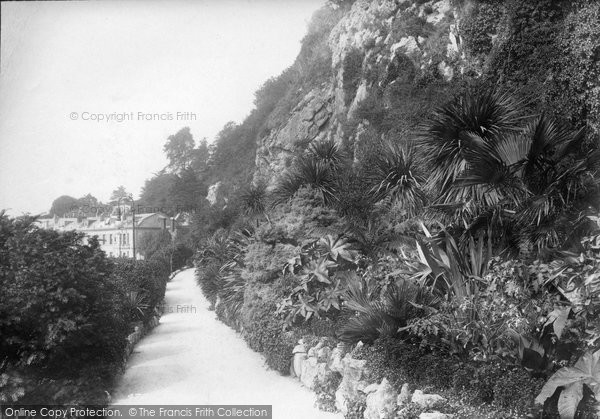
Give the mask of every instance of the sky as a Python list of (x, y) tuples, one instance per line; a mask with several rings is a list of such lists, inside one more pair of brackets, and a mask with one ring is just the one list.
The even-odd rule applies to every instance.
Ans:
[(254, 92), (269, 78), (279, 74), (294, 62), (312, 13), (324, 4), (325, 0), (272, 0), (106, 1), (1, 2), (0, 81), (0, 208), (15, 216), (25, 213), (37, 214), (49, 210), (53, 200), (63, 194), (78, 198), (90, 193), (105, 203), (113, 190), (122, 185), (137, 198), (145, 181), (167, 164), (162, 148), (169, 135), (188, 125), (196, 142), (205, 137), (210, 142), (228, 121), (241, 122), (253, 108)]

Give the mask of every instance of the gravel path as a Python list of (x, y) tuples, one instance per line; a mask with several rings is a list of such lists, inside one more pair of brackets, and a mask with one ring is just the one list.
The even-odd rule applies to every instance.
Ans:
[(252, 351), (237, 333), (216, 319), (214, 312), (207, 309), (209, 305), (195, 282), (193, 268), (177, 274), (167, 285), (166, 300), (166, 310), (156, 328), (137, 345), (128, 363), (124, 374), (112, 397), (114, 404), (256, 404), (273, 405), (273, 418), (339, 418), (342, 416), (323, 412), (313, 407), (315, 395), (297, 381), (267, 369), (261, 355)]

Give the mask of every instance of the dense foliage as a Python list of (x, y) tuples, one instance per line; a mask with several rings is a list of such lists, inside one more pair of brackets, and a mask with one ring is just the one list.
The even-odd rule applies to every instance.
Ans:
[[(467, 417), (575, 416), (592, 412), (597, 384), (597, 353), (600, 344), (597, 216), (600, 203), (598, 121), (600, 7), (596, 1), (518, 0), (452, 1), (451, 9), (438, 14), (439, 3), (420, 1), (394, 2), (394, 18), (369, 20), (349, 37), (340, 36), (340, 45), (332, 45), (332, 35), (347, 34), (340, 27), (368, 12), (370, 2), (333, 1), (314, 15), (293, 66), (269, 80), (256, 92), (255, 107), (243, 122), (226, 124), (211, 145), (196, 144), (186, 128), (168, 138), (165, 149), (170, 165), (147, 182), (141, 202), (168, 207), (171, 215), (184, 211), (192, 227), (180, 244), (194, 248), (198, 283), (220, 319), (243, 334), (250, 347), (265, 354), (267, 365), (287, 374), (292, 349), (301, 336), (308, 341), (324, 336), (353, 345), (361, 340), (376, 380), (386, 377), (394, 384), (430, 385), (472, 404), (455, 413)], [(289, 132), (289, 144), (261, 147), (285, 136), (287, 124), (314, 92), (330, 88), (336, 108), (315, 141)], [(255, 169), (281, 150), (285, 155), (273, 178)], [(149, 257), (165, 257), (170, 250), (158, 240), (141, 245)], [(332, 388), (323, 388), (322, 397), (331, 406)], [(488, 403), (492, 413), (471, 406)], [(353, 412), (359, 415), (362, 401), (356, 401)]]
[[(430, 114), (412, 146), (386, 139), (365, 154), (369, 164), (355, 163), (331, 140), (313, 144), (297, 158), (271, 193), (259, 186), (249, 191), (242, 202), (247, 206), (238, 222), (254, 225), (239, 241), (232, 230), (219, 232), (201, 246), (197, 280), (227, 322), (242, 330), (251, 347), (266, 354), (268, 364), (285, 373), (295, 337), (333, 334), (342, 342), (371, 344), (390, 338), (391, 350), (427, 359), (426, 364), (402, 358), (384, 373), (398, 385), (403, 381), (433, 380), (442, 389), (473, 392), (472, 403), (482, 401), (523, 415), (535, 411), (534, 400), (542, 382), (561, 366), (569, 364), (598, 344), (597, 224), (598, 151), (585, 142), (583, 131), (572, 130), (550, 117), (528, 115), (526, 106), (509, 94), (484, 89), (462, 93)], [(583, 389), (595, 384), (594, 372), (576, 382), (558, 379), (571, 372), (568, 368), (553, 378), (538, 397), (545, 415), (557, 412), (565, 417), (579, 409), (564, 400), (590, 400)], [(348, 176), (366, 202), (359, 210), (348, 208)], [(574, 395), (545, 400), (565, 384)], [(460, 377), (473, 375), (477, 378), (460, 384)], [(373, 346), (373, 357), (380, 357), (382, 349)], [(325, 319), (329, 330), (317, 329)], [(412, 374), (406, 365), (420, 365)], [(517, 398), (512, 386), (522, 386)], [(453, 363), (444, 364), (443, 358), (450, 356)], [(551, 255), (559, 260), (544, 262)]]
[(122, 366), (128, 336), (136, 322), (145, 321), (156, 311), (162, 301), (169, 272), (165, 265), (155, 262), (118, 260), (111, 261), (100, 248), (97, 240), (91, 238), (88, 244), (82, 244), (82, 235), (74, 232), (61, 233), (37, 228), (30, 217), (12, 219), (0, 213), (0, 334), (2, 338), (0, 345), (0, 402), (76, 404), (81, 403), (103, 404), (107, 402), (105, 390), (110, 388), (112, 379)]

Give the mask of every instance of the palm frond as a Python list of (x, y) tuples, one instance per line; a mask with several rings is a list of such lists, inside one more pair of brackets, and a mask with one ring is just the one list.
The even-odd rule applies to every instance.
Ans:
[(444, 191), (451, 186), (454, 181), (466, 169), (467, 163), (465, 152), (470, 149), (477, 148), (483, 143), (494, 144), (499, 136), (518, 131), (524, 120), (524, 102), (515, 99), (513, 95), (507, 92), (503, 93), (491, 90), (465, 92), (446, 105), (436, 109), (431, 117), (423, 126), (419, 141), (424, 155), (430, 162), (431, 175), (430, 180), (431, 187)]

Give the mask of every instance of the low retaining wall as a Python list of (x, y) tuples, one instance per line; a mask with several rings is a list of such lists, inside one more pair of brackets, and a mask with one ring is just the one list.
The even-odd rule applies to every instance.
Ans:
[[(163, 313), (157, 308), (147, 324), (139, 324), (134, 327), (134, 331), (128, 335), (126, 348), (124, 356), (124, 362), (125, 364), (133, 351), (136, 344), (146, 335), (159, 324), (161, 317)], [(164, 307), (164, 299), (158, 307)]]
[[(341, 375), (341, 380), (335, 392), (335, 407), (346, 416), (357, 402), (366, 404), (364, 412), (364, 419), (389, 419), (394, 418), (412, 405), (427, 411), (420, 414), (419, 419), (443, 419), (453, 417), (435, 410), (447, 401), (441, 396), (434, 394), (425, 394), (420, 389), (410, 393), (408, 383), (403, 385), (401, 391), (397, 392), (384, 377), (380, 383), (368, 383), (368, 370), (366, 366), (367, 361), (353, 358), (351, 348), (340, 342), (334, 349), (326, 345), (327, 340), (323, 339), (317, 344), (309, 349), (302, 339), (294, 349), (291, 368), (292, 375), (298, 378), (304, 386), (312, 390), (325, 387), (333, 372)], [(359, 342), (354, 349), (360, 348), (363, 344)]]

